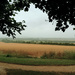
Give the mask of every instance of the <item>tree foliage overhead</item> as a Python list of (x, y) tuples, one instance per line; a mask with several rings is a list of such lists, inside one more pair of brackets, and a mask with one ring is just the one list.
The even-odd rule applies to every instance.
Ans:
[(15, 22), (17, 21), (13, 18), (11, 17), (14, 16), (15, 16), (16, 12), (14, 12), (18, 10), (16, 9), (14, 4), (10, 4), (7, 0), (1, 0), (0, 3), (0, 30), (2, 33), (3, 34), (7, 34), (7, 36), (13, 36), (11, 37), (15, 38), (16, 34), (15, 32), (19, 32), (17, 33), (21, 34), (21, 31), (26, 29), (23, 27), (26, 27), (26, 25), (23, 25), (22, 22)]
[[(75, 25), (75, 1), (73, 0), (37, 0), (37, 4), (36, 2), (33, 1), (35, 0), (32, 0), (35, 5), (36, 9), (38, 7), (40, 9), (44, 12), (46, 12), (48, 15), (49, 20), (51, 23), (54, 19), (58, 21), (57, 22), (55, 30), (62, 30), (64, 33), (65, 29), (67, 29), (69, 26), (70, 23), (71, 25)], [(68, 24), (68, 23), (69, 23), (69, 24)]]
[[(75, 1), (73, 0), (2, 0), (0, 3), (0, 32), (1, 30), (3, 34), (7, 34), (9, 37), (10, 35), (14, 36), (16, 35), (15, 32), (16, 31), (20, 33), (23, 29), (24, 30), (25, 25), (22, 25), (22, 22), (15, 22), (17, 21), (13, 18), (11, 18), (11, 16), (16, 14), (15, 13), (14, 11), (19, 11), (21, 10), (28, 11), (30, 7), (30, 5), (32, 2), (35, 6), (35, 8), (38, 8), (44, 12), (46, 12), (48, 15), (49, 22), (53, 22), (51, 21), (55, 20), (57, 21), (55, 30), (62, 30), (64, 32), (69, 26), (70, 25), (75, 25)], [(13, 1), (11, 5), (10, 2), (12, 1)]]

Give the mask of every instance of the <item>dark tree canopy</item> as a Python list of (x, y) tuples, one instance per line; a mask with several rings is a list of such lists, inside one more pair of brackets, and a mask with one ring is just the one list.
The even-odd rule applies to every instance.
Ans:
[[(3, 34), (7, 34), (7, 36), (12, 36), (14, 39), (16, 35), (15, 33), (16, 31), (20, 34), (22, 33), (20, 32), (26, 28), (23, 28), (27, 26), (25, 25), (23, 25), (22, 22), (15, 22), (17, 21), (13, 18), (11, 17), (14, 16), (15, 16), (16, 12), (14, 12), (18, 10), (16, 9), (14, 4), (10, 4), (7, 0), (1, 0), (0, 3), (0, 30), (2, 33)], [(20, 10), (20, 9), (19, 8), (19, 10)], [(24, 22), (24, 21), (23, 20), (23, 22)]]
[[(0, 3), (0, 30), (3, 34), (7, 34), (7, 36), (13, 35), (11, 36), (15, 37), (16, 34), (15, 33), (16, 31), (20, 33), (20, 32), (25, 29), (23, 28), (27, 26), (23, 25), (22, 26), (22, 22), (15, 22), (17, 21), (13, 18), (11, 18), (12, 15), (15, 16), (15, 12), (13, 11), (19, 11), (21, 10), (28, 11), (30, 7), (30, 5), (32, 2), (35, 6), (35, 8), (38, 8), (44, 12), (46, 12), (48, 15), (49, 22), (53, 22), (51, 21), (55, 20), (57, 21), (55, 30), (62, 30), (64, 32), (69, 26), (70, 25), (75, 25), (75, 1), (73, 0), (2, 0)], [(11, 5), (10, 2), (12, 1), (13, 1)]]

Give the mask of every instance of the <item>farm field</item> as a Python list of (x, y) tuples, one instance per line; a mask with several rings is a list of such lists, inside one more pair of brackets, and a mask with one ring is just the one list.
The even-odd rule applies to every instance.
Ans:
[[(12, 72), (12, 75), (14, 75), (14, 73), (16, 73), (15, 75), (16, 75), (20, 74), (21, 75), (20, 73), (26, 74), (27, 72), (27, 75), (37, 75), (38, 72), (39, 74), (40, 75), (44, 74), (48, 75), (50, 74), (51, 75), (74, 75), (75, 73), (75, 60), (72, 60), (72, 58), (75, 59), (75, 46), (70, 46), (60, 45), (56, 45), (40, 44), (33, 44), (17, 43), (8, 43), (0, 42), (0, 73), (3, 75), (3, 74), (6, 75), (11, 75)], [(66, 55), (68, 56), (62, 55), (68, 58), (65, 59), (65, 58), (60, 59), (59, 57), (63, 54), (65, 53), (63, 52), (67, 53)], [(45, 58), (44, 60), (44, 57), (47, 57), (46, 54), (51, 54), (49, 55), (53, 57), (54, 58)], [(60, 56), (56, 58), (54, 57), (57, 53)], [(43, 60), (42, 58), (43, 56)], [(3, 63), (4, 62), (6, 63)]]
[(69, 46), (55, 45), (50, 45), (36, 44), (28, 44), (14, 43), (6, 43), (0, 42), (0, 51), (2, 51), (2, 52), (10, 54), (15, 53), (21, 55), (26, 55), (24, 54), (29, 55), (35, 57), (39, 57), (43, 55), (44, 53), (48, 53), (52, 51), (53, 52), (57, 53), (60, 52), (61, 53), (65, 51), (74, 51), (75, 53), (75, 46)]

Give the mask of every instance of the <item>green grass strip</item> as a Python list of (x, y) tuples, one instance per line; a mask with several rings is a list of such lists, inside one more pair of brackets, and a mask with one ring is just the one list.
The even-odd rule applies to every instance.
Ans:
[(23, 58), (9, 57), (0, 57), (0, 62), (12, 63), (16, 64), (27, 65), (37, 65), (35, 66), (42, 65), (75, 65), (75, 60), (63, 59), (42, 59), (38, 58), (40, 59), (36, 58)]

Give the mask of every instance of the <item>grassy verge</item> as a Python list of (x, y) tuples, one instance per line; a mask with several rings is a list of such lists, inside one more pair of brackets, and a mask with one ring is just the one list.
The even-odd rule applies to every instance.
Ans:
[[(46, 53), (46, 52), (42, 55), (40, 57), (42, 59), (75, 59), (75, 51), (69, 51), (57, 52), (57, 53), (53, 51), (48, 52), (50, 53)], [(24, 58), (35, 58), (31, 55), (30, 55), (27, 53), (23, 51), (19, 51), (11, 50), (0, 50), (0, 57), (11, 57)], [(37, 58), (38, 58), (38, 57), (34, 57)]]
[(9, 57), (0, 57), (0, 62), (12, 63), (16, 64), (27, 65), (37, 65), (35, 66), (42, 65), (75, 65), (75, 60), (63, 59), (47, 59), (33, 58), (23, 58)]
[(33, 71), (28, 71), (17, 69), (6, 69), (7, 75), (75, 75), (75, 72), (73, 73), (59, 72), (45, 72)]
[(75, 59), (74, 61), (75, 57), (75, 52), (66, 52), (60, 53), (60, 52), (56, 54), (55, 52), (51, 52), (47, 54), (46, 53), (42, 56), (40, 57), (42, 58), (34, 58), (30, 56), (29, 56), (26, 54), (19, 54), (17, 51), (17, 54), (10, 52), (6, 51), (8, 52), (0, 52), (0, 62), (12, 63), (16, 64), (27, 65), (75, 65)]
[(52, 59), (75, 59), (75, 52), (73, 51), (74, 52), (70, 51), (67, 51), (55, 53), (55, 52), (52, 51), (48, 53), (44, 53), (41, 57), (41, 58)]
[(66, 52), (66, 51), (61, 53), (59, 52), (57, 53), (53, 52), (47, 53), (49, 54), (45, 53), (42, 57), (41, 55), (41, 58), (37, 58), (36, 56), (36, 58), (29, 56), (28, 55), (28, 54), (23, 53), (23, 54), (16, 52), (17, 53), (8, 51), (7, 52), (3, 51), (0, 51), (0, 62), (12, 63), (16, 64), (27, 65), (75, 65), (75, 52)]

